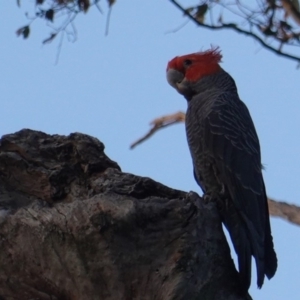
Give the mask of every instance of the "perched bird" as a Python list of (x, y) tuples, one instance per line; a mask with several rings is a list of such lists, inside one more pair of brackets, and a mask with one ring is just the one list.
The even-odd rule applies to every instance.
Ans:
[(271, 233), (267, 199), (262, 172), (260, 146), (257, 134), (249, 112), (245, 104), (240, 100), (234, 79), (219, 66), (222, 56), (218, 47), (207, 51), (174, 57), (167, 65), (167, 79), (170, 85), (186, 98), (188, 105), (186, 116), (186, 130), (188, 143), (193, 162), (195, 179), (204, 192), (205, 197), (217, 201), (222, 221), (229, 232), (234, 248), (237, 253), (241, 287), (244, 291), (248, 291), (251, 281), (251, 256), (255, 259), (257, 271), (257, 284), (260, 289), (263, 284), (265, 274), (270, 280), (274, 275), (277, 268), (277, 260)]

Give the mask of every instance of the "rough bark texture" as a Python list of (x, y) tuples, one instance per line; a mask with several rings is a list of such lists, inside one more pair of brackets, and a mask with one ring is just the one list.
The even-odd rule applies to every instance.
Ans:
[(32, 299), (129, 300), (133, 299), (150, 300), (191, 300), (195, 299), (208, 300), (213, 299), (220, 300), (251, 299), (249, 295), (240, 295), (238, 279), (222, 229), (217, 210), (213, 203), (206, 203), (196, 194), (171, 189), (149, 178), (144, 178), (121, 172), (119, 166), (104, 154), (104, 145), (95, 138), (77, 132), (68, 136), (51, 135), (26, 129), (13, 134), (3, 136), (0, 143), (0, 299)]

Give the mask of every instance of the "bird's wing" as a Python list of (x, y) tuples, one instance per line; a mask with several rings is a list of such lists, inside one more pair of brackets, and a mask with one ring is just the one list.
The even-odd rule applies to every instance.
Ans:
[(258, 285), (262, 286), (264, 275), (264, 247), (266, 218), (268, 214), (266, 210), (266, 198), (263, 179), (261, 169), (261, 159), (259, 142), (254, 125), (249, 112), (244, 103), (238, 99), (236, 95), (230, 94), (221, 94), (219, 98), (212, 110), (204, 121), (204, 142), (207, 153), (211, 154), (214, 159), (220, 177), (220, 181), (224, 184), (233, 202), (233, 207), (228, 211), (224, 222), (228, 229), (239, 257), (240, 269), (244, 265), (246, 276), (247, 277), (251, 271), (251, 253), (256, 258), (258, 278)]
[[(224, 178), (225, 182), (234, 183), (237, 189), (229, 191), (235, 202), (236, 199), (235, 194), (243, 193), (243, 195), (249, 193), (253, 198), (253, 195), (261, 196), (265, 196), (264, 186), (261, 169), (261, 159), (259, 142), (254, 125), (249, 112), (244, 103), (237, 98), (230, 101), (225, 98), (237, 96), (229, 94), (222, 94), (212, 110), (205, 120), (204, 129), (204, 139), (205, 147), (216, 161), (218, 168)], [(241, 197), (236, 204), (241, 211), (247, 211), (248, 206), (257, 205), (254, 203), (249, 203), (245, 202), (249, 197)], [(258, 203), (259, 207), (265, 206), (263, 201)], [(265, 208), (261, 208), (258, 213), (259, 216), (264, 209)]]

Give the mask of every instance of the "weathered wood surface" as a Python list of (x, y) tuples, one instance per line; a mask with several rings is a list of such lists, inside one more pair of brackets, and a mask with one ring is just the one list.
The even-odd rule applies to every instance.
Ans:
[(95, 138), (77, 132), (68, 136), (51, 135), (26, 129), (13, 134), (3, 136), (0, 143), (0, 299), (15, 300), (39, 299), (44, 300), (129, 300), (133, 299), (146, 300), (214, 300), (252, 299), (248, 296), (239, 295), (238, 279), (221, 226), (217, 211), (213, 203), (205, 203), (196, 193), (187, 193), (169, 188), (148, 178), (122, 173), (119, 166), (104, 154), (104, 145)]

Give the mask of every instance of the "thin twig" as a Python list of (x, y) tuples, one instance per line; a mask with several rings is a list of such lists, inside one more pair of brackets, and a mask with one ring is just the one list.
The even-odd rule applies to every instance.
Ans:
[(182, 29), (182, 28), (188, 24), (189, 21), (190, 23), (190, 20), (188, 20), (176, 28), (172, 30), (170, 30), (164, 33), (166, 34), (175, 33)]
[(103, 12), (98, 2), (95, 2), (95, 6), (102, 15), (103, 13)]
[(153, 127), (144, 136), (138, 139), (138, 140), (131, 144), (130, 149), (132, 149), (143, 142), (149, 138), (156, 132), (161, 129), (166, 127), (177, 123), (181, 123), (185, 121), (185, 114), (182, 112), (178, 112), (173, 114), (154, 119), (150, 124)]
[(56, 66), (58, 64), (61, 51), (64, 37), (64, 31), (60, 32), (61, 34), (61, 36), (60, 41), (58, 46), (57, 51), (55, 63)]
[(108, 12), (107, 16), (106, 23), (105, 35), (107, 36), (109, 32), (109, 28), (110, 18), (112, 10), (112, 6), (110, 6)]

